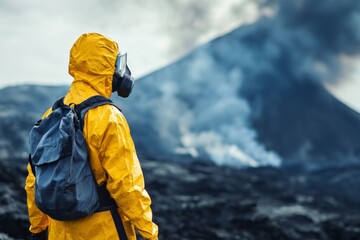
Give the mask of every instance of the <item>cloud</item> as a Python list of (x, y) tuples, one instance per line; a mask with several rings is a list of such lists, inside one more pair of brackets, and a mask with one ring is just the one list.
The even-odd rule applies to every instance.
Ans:
[[(180, 57), (201, 44), (247, 21), (256, 18), (255, 3), (247, 3), (243, 0), (215, 1), (214, 0), (190, 1), (143, 0), (123, 1), (110, 0), (102, 1), (95, 0), (63, 1), (47, 1), (35, 0), (30, 2), (3, 0), (0, 3), (0, 52), (0, 69), (2, 73), (0, 81), (0, 86), (23, 83), (64, 84), (69, 84), (72, 80), (67, 72), (68, 57), (71, 46), (80, 35), (85, 32), (100, 32), (115, 39), (120, 45), (121, 50), (128, 52), (132, 71), (137, 78)], [(237, 16), (231, 9), (240, 9), (244, 5), (248, 10), (251, 4), (253, 11), (245, 16)]]
[(187, 52), (195, 46), (206, 43), (210, 39), (227, 32), (242, 24), (254, 22), (259, 17), (258, 8), (258, 0), (254, 1), (239, 0), (227, 1), (215, 1), (203, 0), (195, 1), (187, 0), (185, 1), (166, 1), (166, 10), (164, 13), (164, 19), (171, 19), (171, 25), (166, 22), (162, 22), (161, 27), (172, 40), (169, 47), (174, 50), (168, 52), (170, 56), (174, 55), (176, 52)]

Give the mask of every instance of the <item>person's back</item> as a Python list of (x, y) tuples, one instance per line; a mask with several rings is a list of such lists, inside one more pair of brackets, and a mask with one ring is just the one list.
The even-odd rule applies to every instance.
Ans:
[[(136, 239), (135, 229), (146, 239), (157, 239), (158, 228), (152, 221), (151, 200), (144, 187), (144, 180), (140, 165), (125, 117), (117, 108), (111, 105), (103, 105), (89, 110), (85, 116), (83, 133), (87, 144), (91, 167), (95, 178), (98, 185), (106, 184), (106, 188), (118, 206), (117, 211), (99, 211), (87, 217), (78, 220), (66, 221), (56, 221), (41, 212), (34, 203), (34, 186), (35, 178), (29, 165), (28, 168), (29, 173), (26, 182), (27, 199), (30, 223), (30, 230), (33, 234), (37, 234), (48, 228), (49, 239), (59, 240), (64, 239), (119, 239), (119, 221), (115, 221), (120, 216), (128, 239)], [(64, 104), (78, 104), (93, 96), (100, 95), (109, 98), (113, 91), (117, 90), (113, 82), (116, 61), (119, 51), (116, 42), (99, 34), (93, 33), (82, 35), (73, 46), (70, 53), (69, 73), (75, 78), (64, 100)], [(42, 116), (45, 117), (50, 114), (51, 108)]]

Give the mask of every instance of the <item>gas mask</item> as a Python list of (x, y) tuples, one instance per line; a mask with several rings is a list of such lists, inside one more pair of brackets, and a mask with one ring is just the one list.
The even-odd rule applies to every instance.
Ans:
[(135, 78), (131, 77), (131, 72), (127, 65), (127, 53), (123, 54), (119, 53), (116, 59), (115, 66), (115, 72), (113, 76), (112, 87), (112, 92), (113, 92), (117, 91), (118, 95), (124, 98), (128, 97), (130, 94), (133, 88), (134, 84), (134, 79)]

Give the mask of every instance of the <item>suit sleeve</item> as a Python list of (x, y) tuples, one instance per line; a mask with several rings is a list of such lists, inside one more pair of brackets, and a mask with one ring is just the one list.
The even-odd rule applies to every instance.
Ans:
[(120, 213), (125, 215), (135, 227), (144, 239), (158, 239), (158, 227), (152, 220), (151, 200), (145, 188), (143, 175), (128, 125), (124, 116), (118, 111), (112, 113), (107, 122), (105, 130), (101, 137), (101, 143), (99, 147), (99, 155), (103, 167), (108, 175), (107, 188), (109, 192), (118, 205)]
[(27, 167), (28, 173), (28, 175), (26, 179), (25, 188), (27, 195), (27, 200), (28, 212), (30, 224), (31, 224), (29, 229), (30, 231), (31, 232), (35, 234), (41, 232), (45, 230), (49, 224), (48, 216), (41, 212), (37, 207), (35, 203), (34, 184), (35, 186), (35, 177), (32, 172), (30, 164), (29, 163)]

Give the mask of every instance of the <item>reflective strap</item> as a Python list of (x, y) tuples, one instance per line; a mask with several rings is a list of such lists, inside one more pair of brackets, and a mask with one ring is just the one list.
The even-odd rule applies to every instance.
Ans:
[(115, 224), (120, 240), (126, 240), (128, 239), (122, 222), (119, 214), (117, 209), (112, 209), (110, 210), (113, 218), (113, 220)]

